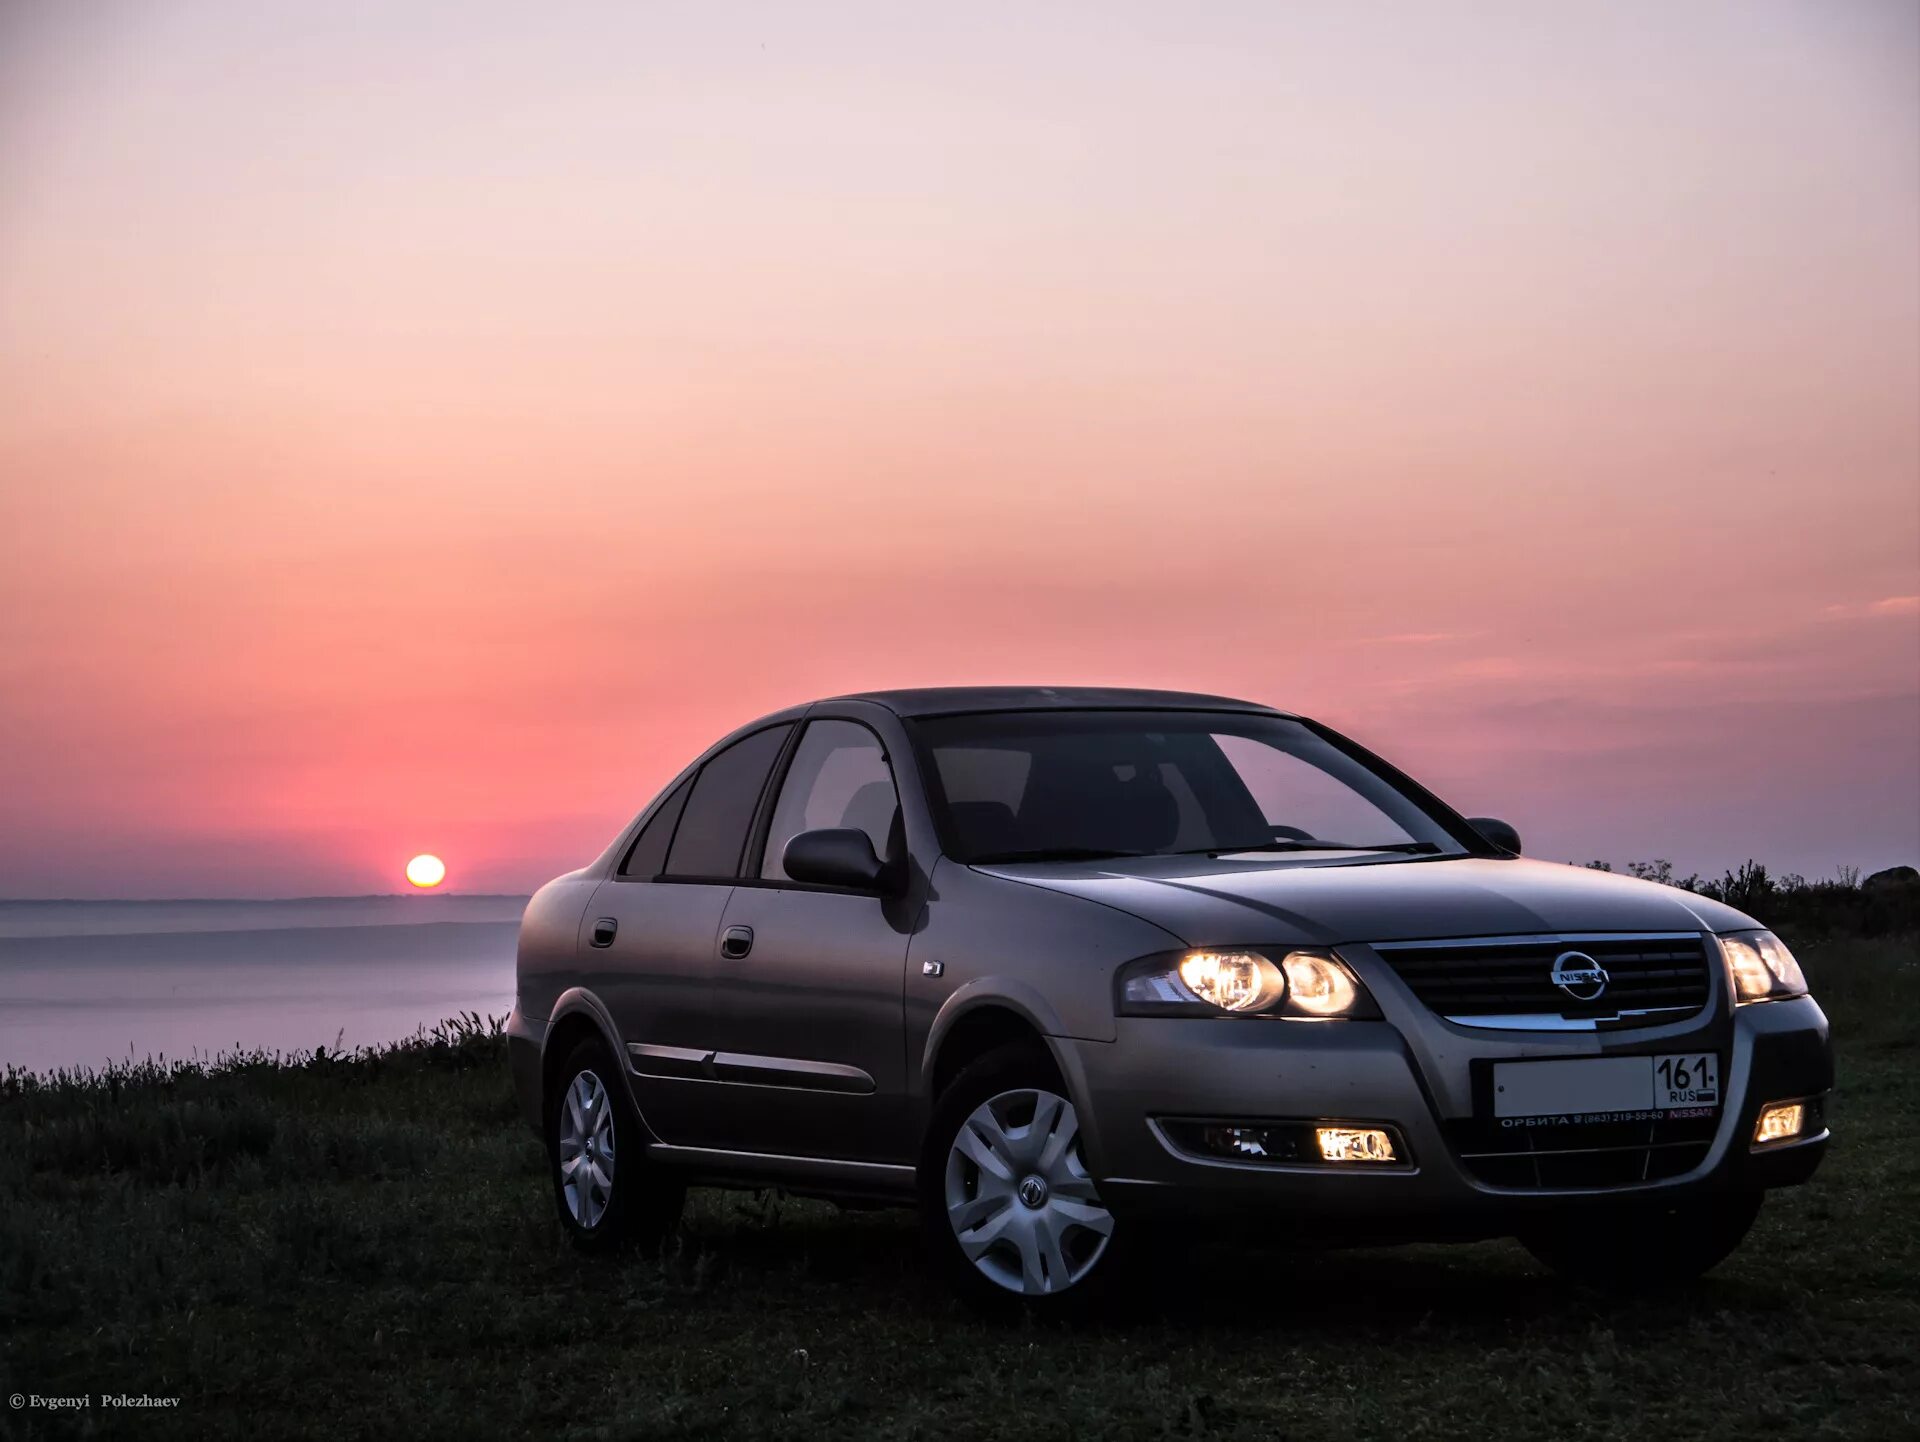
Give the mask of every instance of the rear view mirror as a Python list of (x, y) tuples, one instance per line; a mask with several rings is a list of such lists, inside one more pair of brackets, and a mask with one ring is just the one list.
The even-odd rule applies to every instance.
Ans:
[(798, 833), (787, 842), (783, 855), (783, 865), (788, 876), (798, 882), (879, 891), (885, 888), (887, 868), (877, 856), (868, 833), (856, 828), (824, 828)]
[(1521, 840), (1516, 830), (1506, 822), (1493, 818), (1476, 817), (1468, 819), (1469, 824), (1484, 838), (1496, 846), (1517, 855), (1522, 853)]

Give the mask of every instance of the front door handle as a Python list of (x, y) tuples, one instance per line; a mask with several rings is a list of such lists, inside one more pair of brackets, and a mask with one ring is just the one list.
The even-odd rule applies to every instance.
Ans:
[(746, 926), (732, 926), (724, 932), (721, 943), (721, 955), (727, 959), (740, 959), (745, 957), (751, 952), (754, 936), (753, 930)]
[(594, 923), (590, 938), (591, 945), (597, 948), (611, 947), (617, 932), (617, 919), (610, 917), (600, 917)]

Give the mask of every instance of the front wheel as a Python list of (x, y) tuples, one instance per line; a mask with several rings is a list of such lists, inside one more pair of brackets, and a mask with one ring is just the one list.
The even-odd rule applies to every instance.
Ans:
[(677, 1223), (684, 1206), (684, 1185), (645, 1162), (639, 1122), (605, 1046), (596, 1039), (583, 1039), (562, 1060), (557, 1085), (547, 1101), (546, 1131), (550, 1168), (560, 1220), (574, 1243), (585, 1250), (600, 1251), (631, 1243), (656, 1248)]
[(1102, 1202), (1082, 1152), (1079, 1117), (1050, 1058), (1033, 1048), (1006, 1048), (973, 1062), (944, 1090), (936, 1102), (919, 1173), (922, 1219), (930, 1246), (963, 1298), (987, 1308), (1027, 1306), (1038, 1311), (1076, 1310), (1104, 1286), (1114, 1271), (1115, 1220)]
[(1601, 1290), (1616, 1292), (1648, 1291), (1690, 1282), (1721, 1262), (1739, 1246), (1757, 1217), (1764, 1193), (1754, 1190), (1697, 1197), (1664, 1207), (1626, 1207), (1610, 1212), (1575, 1212), (1521, 1234), (1520, 1240), (1536, 1259), (1566, 1279)]

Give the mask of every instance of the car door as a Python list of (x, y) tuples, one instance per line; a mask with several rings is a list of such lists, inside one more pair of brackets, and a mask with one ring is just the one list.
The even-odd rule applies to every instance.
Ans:
[(627, 1050), (637, 1098), (646, 1123), (662, 1141), (693, 1145), (706, 1144), (704, 1094), (714, 1090), (706, 1060), (719, 1044), (711, 992), (723, 919), (765, 785), (793, 727), (789, 722), (753, 732), (715, 753), (653, 812), (614, 876), (601, 884), (583, 918), (580, 956), (585, 960), (586, 984), (607, 1003)]
[(754, 1152), (896, 1163), (910, 1159), (904, 1063), (904, 970), (915, 900), (804, 884), (789, 879), (782, 863), (786, 842), (799, 831), (849, 825), (866, 831), (881, 857), (904, 857), (898, 795), (885, 748), (876, 732), (851, 719), (811, 719), (794, 747), (750, 871), (728, 897), (723, 920), (724, 950), (714, 992), (720, 1042), (713, 1062), (723, 1146)]

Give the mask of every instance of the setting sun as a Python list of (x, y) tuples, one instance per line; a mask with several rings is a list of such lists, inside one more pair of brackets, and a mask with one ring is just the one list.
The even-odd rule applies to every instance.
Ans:
[(413, 886), (425, 889), (437, 886), (445, 879), (446, 867), (439, 858), (431, 854), (420, 854), (411, 859), (406, 865), (406, 877)]

